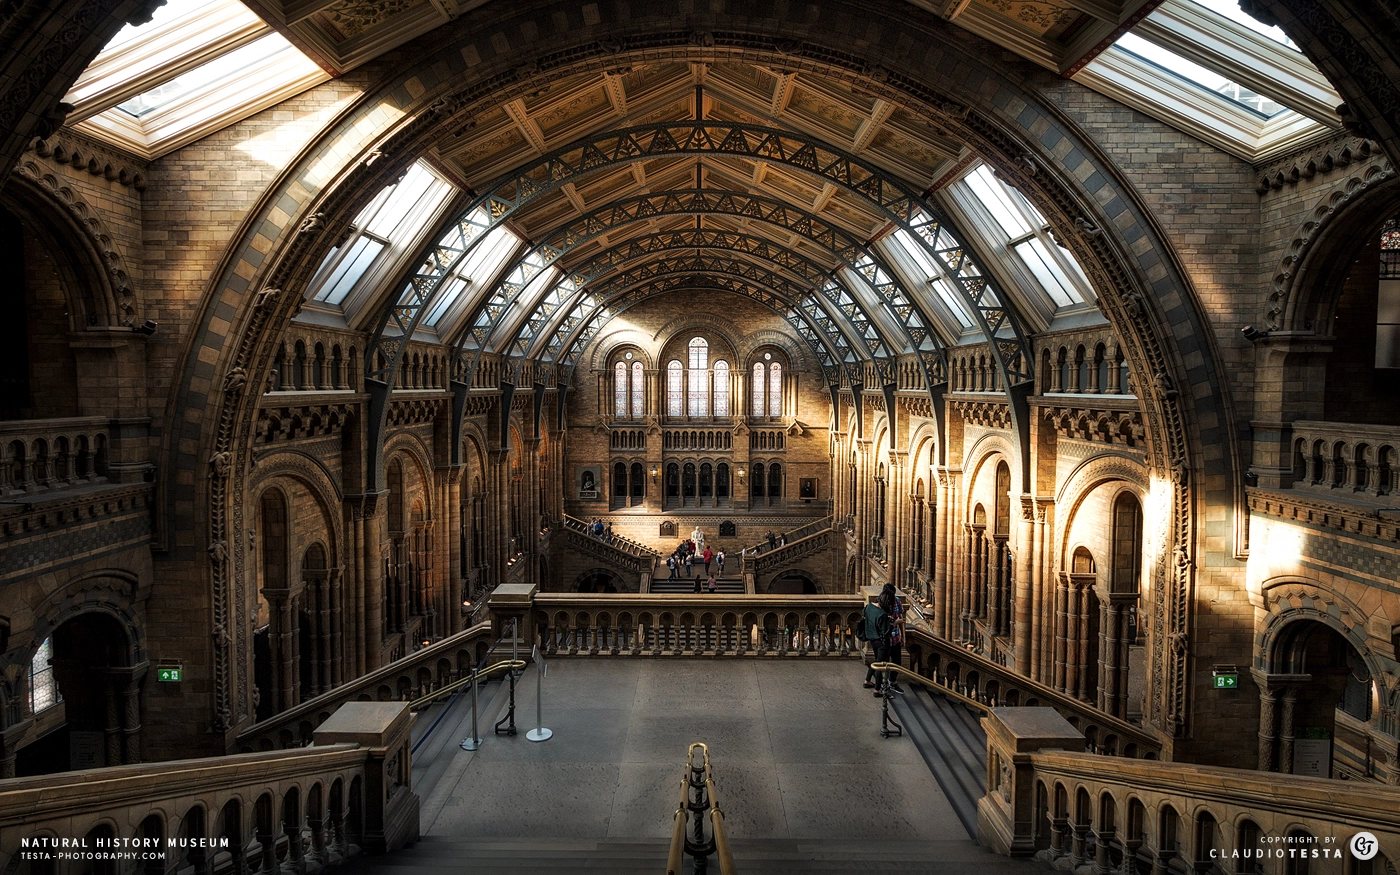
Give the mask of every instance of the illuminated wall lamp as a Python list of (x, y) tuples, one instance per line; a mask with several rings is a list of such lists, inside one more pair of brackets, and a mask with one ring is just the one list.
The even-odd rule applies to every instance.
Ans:
[(657, 480), (659, 472), (659, 469), (657, 465), (652, 465), (650, 469), (650, 474), (651, 480), (654, 484)]
[(743, 484), (746, 474), (746, 470), (744, 466), (740, 465), (737, 469), (737, 476), (739, 484)]

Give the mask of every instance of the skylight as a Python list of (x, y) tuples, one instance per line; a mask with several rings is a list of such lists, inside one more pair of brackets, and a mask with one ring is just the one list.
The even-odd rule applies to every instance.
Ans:
[(1265, 24), (1242, 11), (1235, 0), (1190, 0), (1190, 2), (1207, 9), (1293, 50), (1298, 51), (1298, 47), (1280, 27)]
[(1264, 118), (1270, 118), (1284, 111), (1285, 107), (1269, 98), (1260, 95), (1193, 61), (1129, 32), (1122, 35), (1114, 44), (1115, 48), (1129, 53), (1152, 64), (1164, 72), (1183, 80), (1257, 113)]
[(947, 315), (954, 319), (962, 330), (971, 329), (973, 324), (972, 318), (967, 312), (960, 296), (948, 282), (941, 271), (927, 252), (910, 234), (907, 230), (900, 228), (889, 237), (895, 241), (895, 247), (918, 272), (920, 282), (932, 289)]
[(118, 109), (135, 118), (143, 118), (153, 111), (167, 106), (200, 90), (228, 81), (248, 72), (253, 67), (281, 53), (297, 51), (281, 34), (272, 33), (246, 46), (231, 52), (140, 94), (136, 97), (117, 105)]
[[(481, 288), (493, 282), (520, 241), (508, 228), (503, 225), (494, 229), (476, 246), (450, 278), (444, 282), (423, 321), (428, 327), (436, 327), (468, 287)], [(485, 210), (480, 210), (480, 220), (486, 221)]]
[(344, 309), (352, 293), (360, 290), (355, 300), (362, 300), (367, 296), (362, 288), (383, 277), (388, 269), (384, 263), (395, 259), (382, 257), (389, 253), (401, 255), (421, 236), (453, 191), (451, 186), (420, 161), (411, 166), (401, 180), (380, 192), (360, 213), (353, 224), (357, 230), (347, 242), (329, 252), (309, 284), (308, 293), (312, 301)]
[[(1049, 320), (1058, 310), (1082, 305), (1091, 293), (1090, 284), (1074, 257), (1054, 240), (1049, 223), (1033, 204), (1018, 191), (999, 180), (987, 165), (979, 164), (947, 191), (952, 206), (969, 219), (961, 228), (981, 240), (984, 251), (1001, 259), (1002, 270), (1014, 291), (1019, 289), (1023, 302), (1028, 294), (1033, 298), (1035, 307)], [(1035, 291), (1044, 292), (1044, 298), (1035, 295)]]
[(147, 23), (122, 29), (86, 68), (64, 98), (75, 107), (68, 122), (85, 133), (152, 159), (262, 110), (330, 78), (328, 74), (237, 0), (170, 0)]

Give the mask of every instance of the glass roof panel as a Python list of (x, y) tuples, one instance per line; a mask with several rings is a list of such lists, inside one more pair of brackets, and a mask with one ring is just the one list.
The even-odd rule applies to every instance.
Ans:
[(1280, 27), (1267, 25), (1244, 12), (1234, 0), (1189, 0), (1197, 5), (1207, 9), (1291, 49), (1298, 51), (1298, 47)]
[(350, 292), (385, 248), (385, 244), (370, 237), (361, 236), (354, 243), (347, 254), (329, 273), (324, 284), (314, 296), (314, 300), (337, 306), (341, 305)]
[(434, 206), (441, 201), (443, 190), (447, 184), (439, 179), (420, 162), (409, 168), (402, 180), (392, 187), (392, 193), (365, 227), (372, 234), (382, 237), (394, 235), (399, 226), (415, 208), (426, 204)]
[(1073, 283), (1050, 253), (1044, 243), (1039, 238), (1032, 238), (1015, 246), (1015, 250), (1035, 276), (1041, 286), (1058, 308), (1068, 307), (1083, 302)]
[(923, 246), (914, 239), (907, 230), (900, 228), (890, 235), (898, 247), (918, 269), (921, 274), (920, 278), (932, 288), (943, 305), (956, 320), (959, 326), (964, 330), (970, 329), (973, 323), (960, 294), (949, 284)]
[(1174, 76), (1266, 118), (1270, 118), (1284, 112), (1287, 108), (1271, 99), (1258, 94), (1201, 65), (1130, 32), (1124, 34), (1114, 43), (1114, 47), (1149, 63), (1169, 75)]
[(140, 119), (150, 113), (207, 87), (223, 84), (233, 85), (241, 73), (280, 54), (288, 52), (299, 53), (281, 34), (273, 33), (226, 54), (120, 104), (115, 107), (133, 118)]
[[(445, 315), (461, 297), (468, 287), (481, 287), (490, 283), (500, 271), (519, 243), (519, 238), (503, 225), (491, 231), (472, 251), (450, 281), (444, 284), (424, 319), (424, 325), (435, 328)], [(485, 217), (484, 211), (479, 211), (481, 219)]]
[(964, 178), (967, 185), (1004, 231), (1008, 237), (1018, 237), (1031, 233), (1032, 229), (1010, 192), (995, 179), (989, 167), (982, 163)]

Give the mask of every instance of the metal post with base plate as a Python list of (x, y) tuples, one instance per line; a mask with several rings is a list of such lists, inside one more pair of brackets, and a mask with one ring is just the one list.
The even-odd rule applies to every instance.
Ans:
[(532, 649), (532, 655), (537, 665), (537, 727), (526, 734), (527, 739), (533, 742), (542, 742), (552, 737), (552, 730), (542, 727), (542, 679), (547, 672), (547, 667), (544, 661), (543, 656), (538, 647)]
[(462, 741), (460, 746), (463, 750), (472, 751), (479, 749), (483, 740), (478, 733), (478, 695), (477, 670), (473, 668), (471, 676), (472, 708), (472, 724), (471, 735)]

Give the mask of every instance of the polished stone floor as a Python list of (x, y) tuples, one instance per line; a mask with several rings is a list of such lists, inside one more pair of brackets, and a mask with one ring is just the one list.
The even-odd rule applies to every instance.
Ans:
[[(516, 737), (496, 736), (490, 731), (506, 696), (494, 684), (482, 701), (482, 748), (469, 754), (458, 747), (469, 726), (465, 696), (446, 715), (415, 757), (415, 781), (421, 797), (424, 836), (465, 838), (668, 839), (687, 748), (693, 740), (707, 743), (730, 835), (736, 840), (971, 841), (909, 737), (884, 739), (879, 734), (879, 703), (861, 684), (865, 668), (855, 660), (805, 660), (559, 659), (551, 662), (543, 682), (543, 723), (555, 733), (548, 742), (529, 742), (524, 733), (535, 725), (535, 673), (530, 668), (519, 686)], [(424, 715), (417, 734), (439, 715)]]

